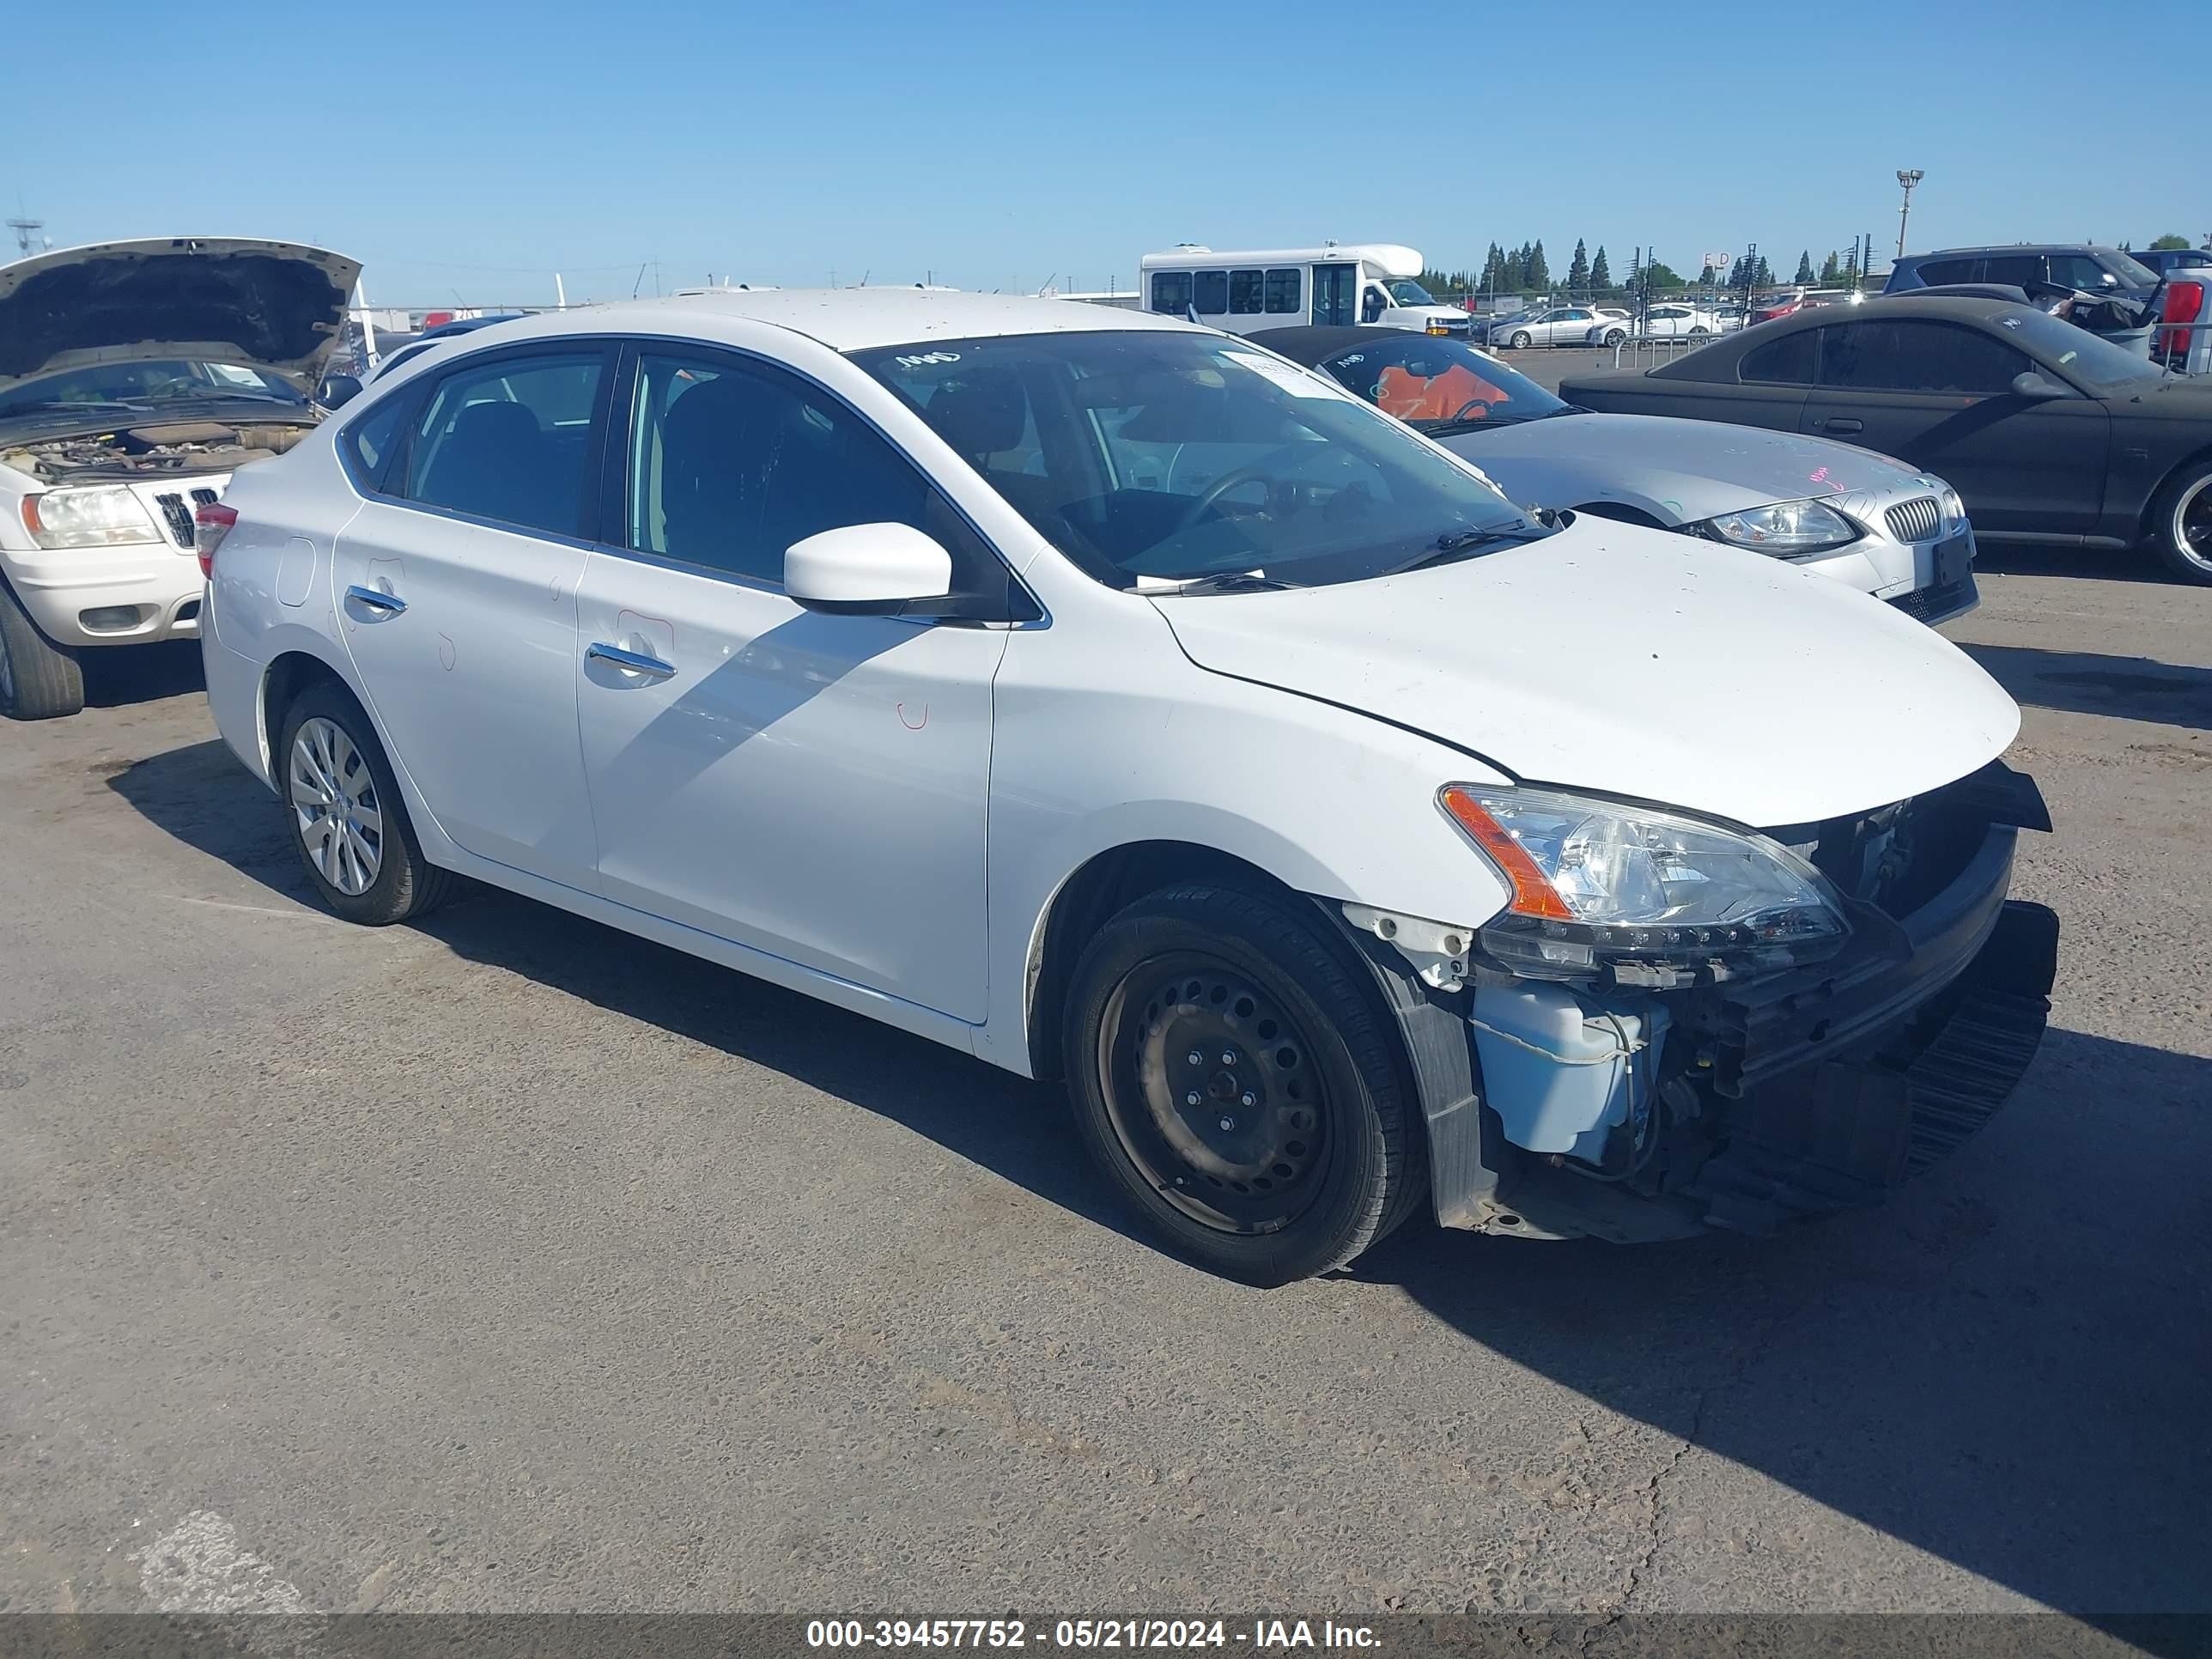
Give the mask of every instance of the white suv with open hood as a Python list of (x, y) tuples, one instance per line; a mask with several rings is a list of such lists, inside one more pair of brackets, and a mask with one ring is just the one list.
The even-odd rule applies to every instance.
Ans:
[(711, 295), (501, 323), (419, 361), (199, 515), (212, 566), (203, 652), (218, 729), (274, 793), (309, 879), (337, 914), (370, 925), (416, 916), (471, 876), (803, 992), (1029, 1075), (1062, 1075), (1099, 1166), (1165, 1241), (1218, 1271), (1273, 1282), (1342, 1264), (1412, 1213), (1498, 1234), (1653, 1237), (1869, 1201), (1995, 1110), (2029, 1061), (2049, 1010), (2056, 919), (2007, 896), (2016, 830), (2048, 825), (2033, 782), (2002, 765), (2019, 710), (1985, 672), (1934, 631), (1846, 586), (1756, 552), (1587, 515), (1555, 528), (1517, 511), (1468, 464), (1341, 389), (1247, 341), (1165, 318), (1040, 300), (871, 289)]
[(259, 240), (177, 238), (118, 242), (57, 251), (0, 268), (0, 715), (35, 720), (76, 713), (84, 695), (76, 653), (87, 647), (133, 645), (197, 635), (204, 580), (193, 545), (193, 513), (219, 498), (234, 469), (289, 450), (322, 417), (309, 392), (337, 338), (360, 265), (326, 250)]

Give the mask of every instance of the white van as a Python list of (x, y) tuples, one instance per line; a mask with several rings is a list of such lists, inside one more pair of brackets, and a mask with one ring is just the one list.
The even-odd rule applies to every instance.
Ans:
[(1398, 244), (1325, 245), (1316, 248), (1220, 252), (1188, 243), (1140, 258), (1139, 288), (1150, 311), (1189, 318), (1220, 330), (1241, 333), (1298, 325), (1340, 325), (1363, 324), (1438, 334), (1467, 335), (1470, 319), (1466, 312), (1437, 303), (1416, 281), (1425, 264), (1419, 252)]

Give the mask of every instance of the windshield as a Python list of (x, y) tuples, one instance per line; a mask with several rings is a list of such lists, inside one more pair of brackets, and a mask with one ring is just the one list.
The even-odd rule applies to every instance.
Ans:
[(1388, 290), (1394, 302), (1401, 307), (1436, 305), (1437, 301), (1419, 283), (1410, 279), (1398, 279), (1387, 283)]
[(2100, 253), (2099, 263), (2118, 277), (2123, 286), (2132, 288), (2154, 288), (2160, 280), (2158, 274), (2125, 252), (2106, 250)]
[(2026, 349), (2096, 395), (2112, 395), (2138, 383), (2159, 377), (2153, 364), (2068, 321), (2028, 307), (2008, 307), (1998, 319), (2002, 328), (2013, 332)]
[(80, 405), (157, 405), (224, 398), (278, 402), (303, 409), (308, 399), (274, 373), (238, 364), (195, 360), (161, 360), (100, 364), (58, 372), (13, 386), (0, 395), (0, 416)]
[(1044, 537), (1097, 579), (1118, 587), (1249, 572), (1298, 586), (1360, 580), (1403, 567), (1442, 540), (1471, 532), (1529, 532), (1531, 523), (1472, 471), (1322, 379), (1236, 339), (1197, 331), (1113, 329), (926, 343), (853, 354), (861, 366), (901, 396)]
[(1421, 427), (1504, 424), (1561, 413), (1571, 407), (1531, 380), (1462, 342), (1449, 337), (1394, 332), (1389, 338), (1359, 343), (1324, 359), (1320, 366), (1341, 385), (1393, 416)]

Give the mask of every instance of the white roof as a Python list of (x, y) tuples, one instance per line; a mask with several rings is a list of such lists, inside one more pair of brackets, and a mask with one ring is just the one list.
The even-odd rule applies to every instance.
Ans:
[(1405, 245), (1349, 243), (1311, 247), (1224, 251), (1189, 245), (1141, 256), (1140, 270), (1273, 264), (1279, 265), (1365, 261), (1393, 276), (1417, 276), (1424, 267), (1420, 252)]
[(1067, 303), (1057, 299), (892, 287), (826, 289), (711, 290), (650, 301), (623, 301), (529, 319), (551, 326), (532, 329), (526, 322), (496, 325), (502, 338), (521, 337), (526, 332), (623, 331), (629, 330), (691, 332), (710, 338), (714, 319), (746, 319), (792, 330), (841, 352), (933, 340), (1066, 331), (1189, 327), (1180, 320), (1149, 313)]

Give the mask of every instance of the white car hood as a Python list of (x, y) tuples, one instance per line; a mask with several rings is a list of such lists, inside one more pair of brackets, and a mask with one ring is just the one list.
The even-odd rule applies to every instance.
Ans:
[(163, 238), (100, 244), (52, 252), (0, 267), (0, 389), (33, 375), (87, 363), (192, 358), (238, 362), (283, 374), (304, 387), (311, 384), (337, 342), (361, 264), (346, 256), (302, 245), (254, 239)]
[(1867, 811), (1957, 780), (2002, 753), (2019, 730), (2019, 708), (1983, 670), (1934, 630), (1845, 586), (1773, 559), (1677, 535), (1584, 517), (1550, 538), (1396, 577), (1310, 589), (1154, 597), (1185, 653), (1200, 667), (1375, 714), (1485, 757), (1517, 780), (1647, 799), (1765, 828), (1793, 825)]

